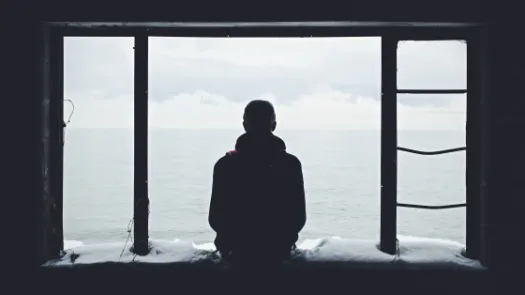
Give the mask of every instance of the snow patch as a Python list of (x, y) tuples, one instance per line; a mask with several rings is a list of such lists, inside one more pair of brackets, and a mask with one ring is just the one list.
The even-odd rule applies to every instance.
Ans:
[(176, 240), (172, 241), (152, 240), (150, 244), (151, 250), (149, 254), (145, 256), (137, 256), (131, 251), (132, 247), (132, 243), (109, 243), (93, 245), (83, 245), (77, 241), (75, 243), (67, 242), (69, 249), (65, 249), (65, 254), (60, 260), (47, 262), (46, 265), (61, 265), (84, 264), (90, 264), (110, 262), (121, 262), (125, 263), (134, 262), (160, 263), (169, 262), (194, 262), (200, 260), (204, 260), (211, 259), (213, 255), (213, 250), (209, 249), (209, 245), (201, 245), (197, 246), (192, 242)]
[(379, 251), (374, 241), (353, 239), (343, 239), (340, 237), (335, 236), (313, 240), (306, 240), (298, 246), (301, 256), (310, 261), (351, 262), (365, 262), (369, 263), (386, 262), (391, 262), (395, 257)]
[[(307, 239), (300, 243), (292, 254), (289, 264), (297, 261), (308, 262), (341, 262), (350, 264), (369, 265), (385, 265), (401, 268), (444, 268), (483, 269), (479, 261), (468, 259), (462, 255), (464, 245), (453, 241), (405, 236), (398, 236), (399, 244), (399, 251), (397, 255), (389, 255), (378, 250), (378, 243), (374, 241), (342, 238), (338, 237), (328, 237), (316, 239)], [(59, 266), (81, 264), (90, 264), (112, 262), (173, 263), (180, 262), (191, 263), (206, 262), (217, 263), (221, 262), (220, 256), (217, 252), (213, 243), (196, 244), (192, 242), (177, 239), (172, 241), (160, 240), (151, 240), (151, 253), (145, 256), (137, 256), (131, 252), (132, 243), (112, 243), (93, 245), (85, 245), (80, 241), (65, 241), (65, 254), (61, 259), (48, 262), (45, 266)]]
[(74, 240), (65, 240), (64, 243), (64, 249), (70, 249), (78, 247), (84, 246), (84, 243), (80, 241)]
[(399, 236), (399, 252), (400, 262), (404, 263), (406, 267), (411, 267), (417, 264), (418, 267), (440, 267), (457, 266), (471, 268), (483, 268), (479, 261), (466, 258), (463, 254), (465, 247), (463, 244), (454, 241), (437, 239), (423, 238), (407, 236)]

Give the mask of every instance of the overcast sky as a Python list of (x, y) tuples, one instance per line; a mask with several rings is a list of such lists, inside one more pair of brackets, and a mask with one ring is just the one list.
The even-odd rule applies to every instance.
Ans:
[[(249, 100), (260, 98), (275, 102), (279, 129), (380, 129), (380, 103), (381, 59), (379, 38), (308, 38), (254, 39), (150, 38), (149, 59), (149, 73), (150, 127), (155, 128), (238, 128), (242, 121), (242, 109)], [(75, 128), (133, 128), (133, 38), (65, 38), (65, 98), (73, 100), (75, 111), (70, 127)], [(403, 42), (398, 47), (398, 88), (441, 88), (450, 89), (466, 87), (466, 44), (459, 42)], [(465, 126), (465, 95), (399, 95), (398, 101), (399, 129), (446, 129), (463, 130)], [(66, 103), (65, 110), (67, 116), (71, 108)]]

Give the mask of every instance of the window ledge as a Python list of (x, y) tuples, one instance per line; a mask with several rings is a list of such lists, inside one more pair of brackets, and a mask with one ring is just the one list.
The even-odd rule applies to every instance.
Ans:
[[(442, 240), (399, 236), (399, 246), (397, 255), (390, 255), (379, 251), (375, 241), (365, 240), (346, 239), (334, 237), (303, 241), (298, 247), (291, 259), (283, 263), (282, 269), (338, 268), (349, 269), (396, 269), (403, 270), (407, 269), (454, 270), (472, 270), (477, 271), (486, 269), (478, 261), (469, 259), (461, 255), (465, 246), (457, 242)], [(84, 245), (78, 242), (74, 245), (70, 245), (61, 259), (47, 262), (42, 266), (49, 267), (75, 267), (115, 264), (124, 265), (128, 264), (173, 265), (222, 269), (228, 267), (214, 250), (213, 243), (198, 245), (191, 242), (177, 240), (173, 241), (151, 240), (151, 253), (145, 256), (136, 256), (130, 250), (130, 242), (124, 248), (124, 243), (112, 243), (92, 245)]]

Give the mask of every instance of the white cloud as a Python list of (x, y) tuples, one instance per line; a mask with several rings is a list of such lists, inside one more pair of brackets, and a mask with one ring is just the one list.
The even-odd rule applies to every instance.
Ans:
[[(150, 127), (155, 128), (240, 128), (244, 106), (250, 99), (263, 98), (271, 100), (276, 105), (279, 129), (380, 129), (380, 38), (308, 38), (256, 39), (150, 38), (150, 79), (149, 84), (150, 102), (149, 107)], [(67, 38), (66, 43), (65, 97), (73, 100), (76, 106), (71, 128), (133, 128), (133, 38)], [(464, 44), (456, 42), (424, 43), (407, 42), (399, 45), (399, 88), (409, 87), (464, 88), (466, 52)], [(465, 129), (465, 96), (413, 97), (400, 97), (398, 107), (399, 129)], [(69, 109), (66, 104), (66, 118)]]
[[(276, 103), (276, 109), (279, 129), (380, 129), (380, 102), (371, 98), (359, 97), (352, 100), (353, 95), (328, 89), (322, 89), (288, 104), (282, 104)], [(243, 109), (246, 102), (236, 102), (202, 91), (193, 93), (185, 93), (164, 101), (149, 101), (149, 124), (151, 128), (216, 128), (235, 129), (241, 126)], [(75, 101), (75, 111), (70, 127), (75, 128), (133, 128), (133, 102), (131, 98), (119, 97), (112, 99), (80, 99)], [(423, 129), (462, 130), (465, 126), (465, 97), (450, 97), (450, 106), (442, 107), (434, 107), (430, 106), (416, 107), (398, 104), (398, 126), (400, 130)], [(271, 101), (276, 101), (270, 93), (262, 97)], [(69, 115), (67, 105), (65, 116)]]

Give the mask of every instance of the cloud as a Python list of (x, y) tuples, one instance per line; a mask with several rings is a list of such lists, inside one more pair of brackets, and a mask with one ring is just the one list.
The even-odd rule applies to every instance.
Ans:
[(466, 43), (455, 41), (437, 41), (427, 42), (405, 41), (399, 43), (398, 50), (398, 87), (408, 89), (466, 89)]
[[(268, 92), (273, 93), (277, 100), (286, 103), (297, 99), (301, 96), (310, 93), (317, 83), (329, 83), (353, 88), (354, 92), (360, 90), (379, 93), (377, 88), (379, 76), (373, 74), (379, 70), (379, 52), (353, 49), (354, 53), (334, 64), (332, 54), (343, 54), (338, 44), (345, 43), (337, 39), (212, 39), (214, 40), (153, 38), (149, 41), (151, 45), (150, 65), (151, 97), (155, 100), (162, 100), (182, 92), (193, 92), (201, 89), (238, 101), (256, 97)], [(366, 47), (379, 48), (377, 40), (371, 39), (361, 39), (361, 42), (353, 42)], [(346, 68), (344, 81), (340, 78), (338, 65)], [(211, 44), (205, 48), (203, 44)], [(341, 61), (346, 61), (346, 67)]]
[[(265, 94), (261, 98), (270, 100), (275, 103), (279, 129), (337, 129), (380, 130), (380, 102), (373, 99), (342, 92), (326, 87), (320, 86), (317, 90), (308, 95), (303, 96), (291, 103), (285, 104), (278, 103), (272, 94)], [(224, 97), (208, 93), (204, 91), (198, 91), (193, 93), (184, 93), (163, 101), (149, 101), (149, 128), (185, 128), (190, 129), (199, 128), (241, 129), (242, 115), (246, 101), (240, 102), (228, 100)], [(111, 99), (94, 99), (90, 100), (82, 99), (75, 101), (75, 111), (70, 128), (133, 128), (133, 100), (123, 97)], [(431, 106), (415, 107), (398, 104), (398, 125), (400, 130), (434, 129), (439, 130), (464, 130), (465, 116), (465, 96), (449, 97), (448, 107), (435, 107)]]
[[(185, 126), (191, 128), (229, 127), (239, 126), (244, 104), (251, 99), (265, 97), (270, 98), (277, 106), (279, 113), (279, 126), (285, 128), (321, 128), (374, 129), (379, 128), (381, 65), (380, 38), (283, 38), (267, 39), (245, 38), (241, 39), (219, 38), (150, 38), (149, 75), (150, 123), (156, 128)], [(73, 98), (77, 107), (72, 126), (83, 127), (131, 127), (133, 119), (133, 38), (67, 38), (65, 44), (65, 98)], [(459, 42), (402, 42), (398, 50), (398, 88), (464, 88), (466, 75), (466, 46)], [(418, 128), (449, 129), (465, 120), (457, 101), (465, 99), (449, 95), (398, 95), (400, 127), (411, 129)], [(410, 123), (402, 123), (409, 118)]]
[(106, 38), (66, 38), (64, 45), (64, 84), (66, 96), (85, 96), (88, 94), (95, 93), (102, 98), (112, 98), (123, 95), (131, 95), (133, 92), (133, 79), (134, 75), (133, 58), (133, 39), (129, 38)]
[[(378, 99), (380, 83), (380, 38), (323, 38), (241, 39), (151, 38), (149, 60), (151, 100), (163, 100), (182, 92), (192, 92), (202, 89), (236, 100), (256, 96), (265, 91), (273, 92), (281, 100), (293, 100), (309, 91), (312, 83), (326, 83), (342, 91), (350, 89), (357, 93)], [(130, 93), (133, 74), (133, 38), (67, 38), (66, 43), (66, 71), (68, 75), (68, 90), (75, 93), (95, 89), (103, 90), (108, 93)], [(399, 46), (399, 83), (401, 88), (419, 87), (460, 88), (465, 87), (466, 59), (465, 44), (457, 42), (402, 42)]]

